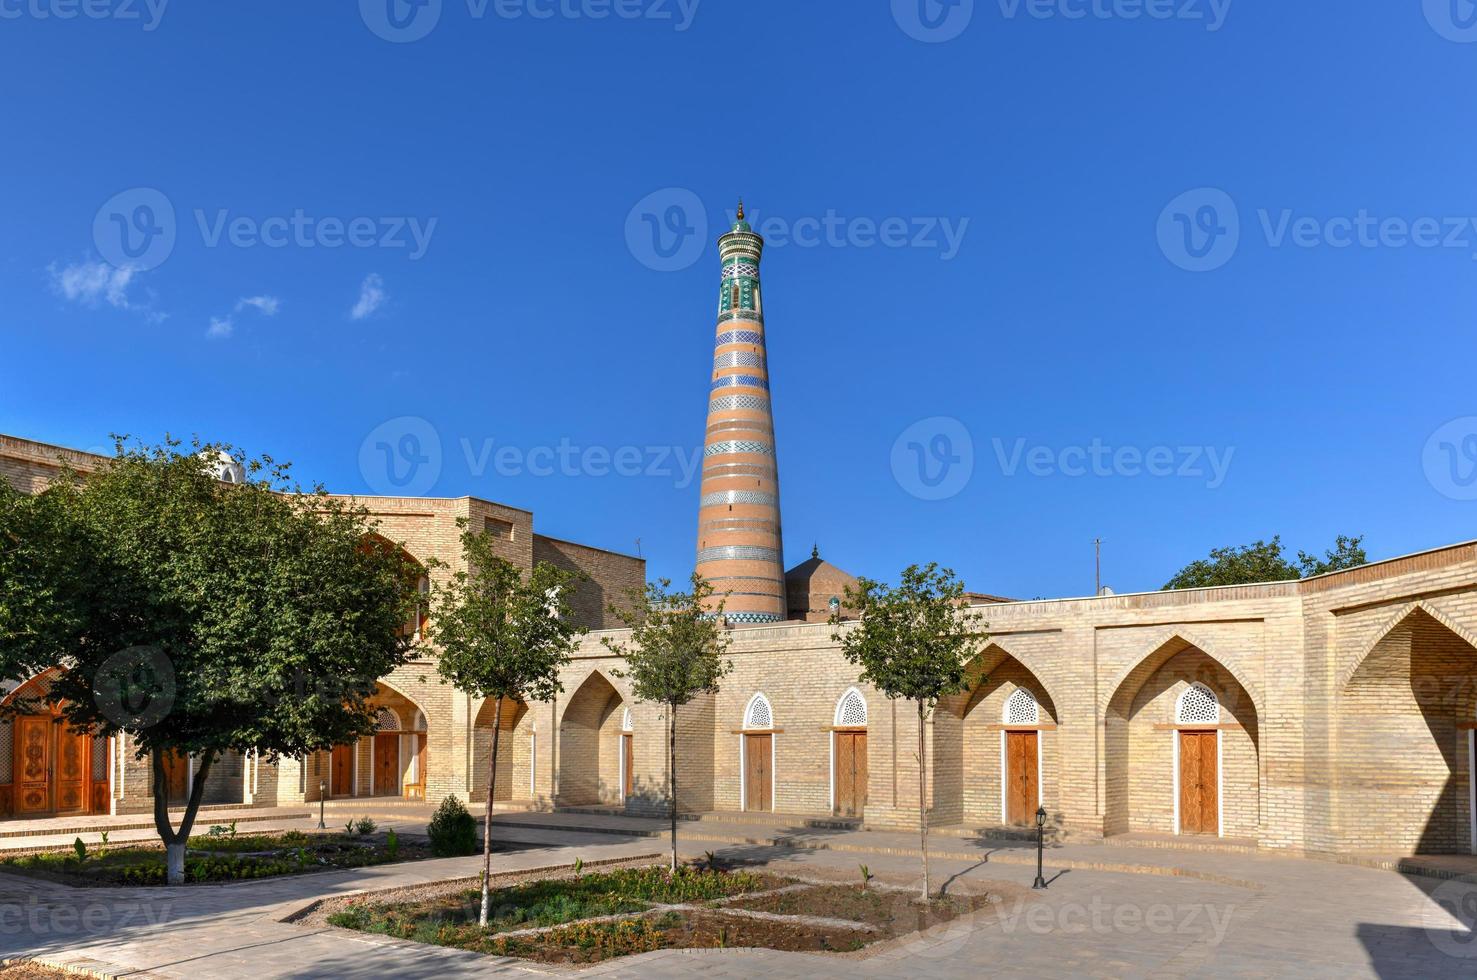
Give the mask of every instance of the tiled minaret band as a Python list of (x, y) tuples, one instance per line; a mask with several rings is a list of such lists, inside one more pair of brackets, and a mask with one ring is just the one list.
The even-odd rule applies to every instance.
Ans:
[(764, 243), (746, 221), (741, 201), (733, 229), (719, 240), (722, 274), (718, 321), (706, 436), (698, 534), (697, 569), (725, 599), (725, 616), (732, 625), (752, 625), (785, 621), (787, 612), (776, 455), (766, 355), (759, 269)]

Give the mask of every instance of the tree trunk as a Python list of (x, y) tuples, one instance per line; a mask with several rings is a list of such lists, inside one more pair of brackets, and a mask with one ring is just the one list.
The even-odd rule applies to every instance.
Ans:
[(495, 790), (500, 734), (500, 724), (503, 697), (499, 695), (495, 706), (494, 717), (494, 730), (491, 751), (490, 771), (487, 795), (484, 826), (483, 863), (479, 925), (485, 929), (488, 923), (490, 897), (491, 831), (495, 794)]
[(166, 850), (166, 884), (171, 885), (185, 885), (185, 859), (187, 845), (203, 795), (204, 786), (215, 757), (214, 750), (208, 750), (199, 757), (183, 817), (177, 832), (170, 824), (168, 813), (168, 789), (166, 776), (164, 750), (156, 748), (152, 754), (154, 815), (155, 825)]
[(923, 879), (922, 884), (922, 899), (925, 904), (929, 901), (930, 893), (928, 854), (928, 827), (926, 782), (926, 770), (925, 707), (924, 702), (918, 701), (919, 734), (918, 739), (919, 790), (919, 821)]
[(670, 867), (673, 874), (678, 870), (677, 823), (677, 782), (676, 717), (677, 705), (669, 705), (669, 758), (671, 795), (669, 808), (670, 824), (671, 858)]

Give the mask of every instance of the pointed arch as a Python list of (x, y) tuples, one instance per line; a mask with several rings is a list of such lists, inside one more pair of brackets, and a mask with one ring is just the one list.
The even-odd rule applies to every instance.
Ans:
[(1473, 647), (1477, 649), (1477, 635), (1424, 600), (1417, 600), (1403, 605), (1378, 628), (1371, 639), (1360, 648), (1358, 653), (1340, 672), (1333, 690), (1342, 691), (1347, 687), (1364, 663), (1380, 644), (1409, 618), (1419, 612), (1429, 616)]
[(775, 727), (772, 706), (766, 695), (761, 691), (752, 695), (745, 707), (743, 728), (757, 730), (767, 730)]
[(613, 679), (596, 667), (587, 674), (563, 704), (557, 728), (559, 750), (558, 803), (569, 806), (615, 805), (621, 802), (620, 770), (621, 725), (628, 700)]
[(1140, 683), (1156, 671), (1166, 662), (1182, 652), (1192, 649), (1200, 651), (1228, 673), (1246, 692), (1251, 701), (1251, 705), (1260, 717), (1263, 704), (1259, 685), (1248, 675), (1237, 659), (1228, 657), (1213, 644), (1209, 644), (1195, 632), (1177, 626), (1158, 632), (1145, 647), (1142, 654), (1114, 675), (1110, 682), (1101, 689), (1106, 700), (1104, 707), (1110, 706), (1131, 678), (1138, 674)]
[[(1262, 714), (1257, 689), (1241, 664), (1229, 659), (1191, 631), (1176, 627), (1155, 633), (1141, 655), (1117, 673), (1102, 708), (1104, 833), (1110, 835), (1129, 832), (1188, 833), (1253, 837), (1260, 833), (1263, 777), (1259, 727)], [(1182, 762), (1192, 767), (1192, 777), (1182, 780)]]
[(865, 698), (855, 686), (847, 689), (838, 700), (835, 708), (833, 724), (839, 727), (866, 727), (868, 723), (868, 706)]

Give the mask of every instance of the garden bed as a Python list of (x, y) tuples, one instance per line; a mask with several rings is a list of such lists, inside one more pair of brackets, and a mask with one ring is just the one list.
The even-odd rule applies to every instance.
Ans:
[(488, 928), (477, 926), (481, 891), (463, 884), (435, 891), (405, 890), (326, 901), (312, 912), (314, 922), (387, 937), (554, 964), (582, 965), (660, 949), (767, 948), (786, 951), (851, 952), (969, 915), (1000, 899), (992, 893), (953, 895), (924, 905), (916, 901), (915, 892), (858, 883), (807, 881), (755, 871), (727, 871), (689, 865), (672, 877), (664, 867), (648, 866), (512, 883), (492, 891)]
[[(433, 855), (422, 839), (365, 833), (289, 831), (275, 834), (208, 833), (191, 837), (186, 851), (185, 880), (191, 884), (248, 880), (427, 859)], [(0, 858), (0, 870), (80, 886), (163, 886), (166, 882), (166, 854), (160, 842), (130, 842), (111, 846), (95, 844)]]

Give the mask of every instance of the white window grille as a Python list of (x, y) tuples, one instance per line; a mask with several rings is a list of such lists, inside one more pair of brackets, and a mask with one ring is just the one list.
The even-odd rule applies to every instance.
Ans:
[(1024, 688), (1018, 688), (1008, 699), (1004, 707), (1003, 716), (1004, 723), (1010, 725), (1032, 725), (1039, 724), (1040, 718), (1039, 705), (1033, 693)]
[(853, 688), (848, 690), (838, 703), (834, 723), (841, 727), (865, 727), (868, 722), (867, 706), (865, 700), (857, 690)]
[(400, 720), (393, 710), (386, 707), (381, 707), (377, 712), (376, 717), (378, 730), (383, 731), (398, 731), (401, 729)]
[(1204, 684), (1196, 682), (1188, 687), (1179, 698), (1176, 710), (1176, 724), (1218, 724), (1220, 720), (1220, 710), (1217, 696)]
[(745, 720), (745, 728), (761, 730), (773, 728), (773, 717), (770, 704), (766, 697), (761, 693), (754, 696), (749, 705)]
[(623, 713), (621, 727), (623, 732), (632, 732), (633, 728), (632, 713), (630, 708), (626, 708)]
[(426, 717), (422, 711), (417, 710), (414, 720), (414, 726), (412, 730), (417, 731), (426, 731), (428, 727)]

